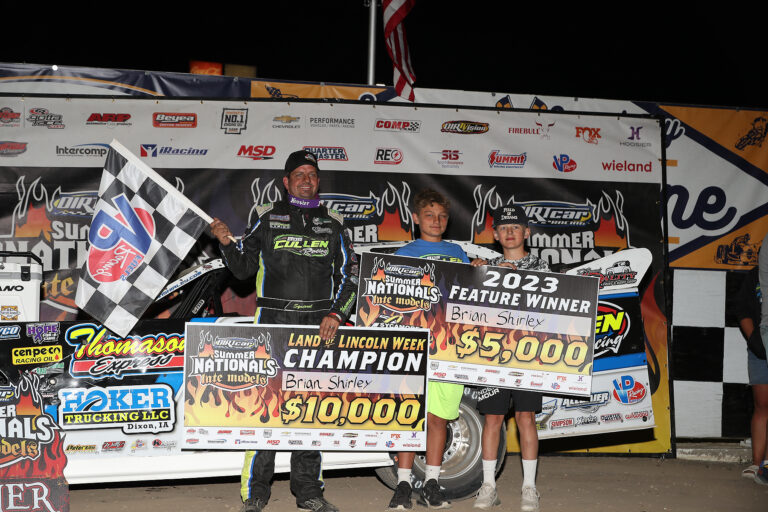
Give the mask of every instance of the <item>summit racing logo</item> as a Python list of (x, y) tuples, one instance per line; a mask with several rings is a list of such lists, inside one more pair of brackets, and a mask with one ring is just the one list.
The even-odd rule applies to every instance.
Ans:
[(87, 258), (87, 269), (93, 279), (103, 283), (124, 280), (134, 272), (144, 259), (153, 240), (155, 225), (152, 216), (147, 210), (132, 206), (123, 193), (112, 198), (111, 202), (117, 209), (111, 214), (104, 210), (99, 210), (94, 217), (90, 229), (88, 239), (91, 244)]
[(64, 335), (65, 341), (74, 348), (70, 364), (70, 374), (76, 378), (100, 379), (105, 378), (120, 378), (134, 375), (141, 376), (151, 374), (182, 371), (184, 360), (184, 334), (152, 334), (141, 336), (136, 335), (125, 338), (118, 337), (110, 333), (106, 328), (92, 324), (79, 324), (69, 328)]
[(11, 108), (7, 107), (2, 107), (0, 110), (0, 127), (16, 127), (20, 126), (21, 114), (14, 112)]
[(499, 150), (494, 150), (489, 153), (488, 162), (490, 168), (523, 168), (527, 159), (527, 153), (515, 154), (507, 154), (503, 153)]
[(577, 409), (592, 413), (608, 403), (610, 399), (610, 393), (606, 391), (602, 392), (598, 392), (592, 393), (590, 398), (583, 400), (579, 399), (563, 398), (562, 401), (561, 407), (566, 410), (573, 409)]
[(56, 145), (56, 155), (59, 156), (93, 157), (104, 158), (109, 150), (109, 145), (102, 143), (86, 143), (69, 147)]
[(544, 227), (552, 226), (575, 227), (585, 227), (595, 223), (596, 206), (589, 201), (585, 204), (551, 201), (529, 201), (527, 202), (517, 202), (509, 203), (523, 208), (529, 220), (529, 225)]
[(271, 145), (241, 145), (239, 150), (236, 156), (243, 158), (248, 158), (252, 160), (269, 160), (273, 159), (276, 152), (276, 147)]
[(597, 145), (600, 139), (602, 138), (600, 134), (600, 128), (584, 127), (575, 127), (575, 138), (581, 138), (584, 142)]
[(614, 262), (615, 263), (601, 272), (601, 269), (592, 269), (588, 268), (577, 270), (578, 275), (600, 277), (599, 289), (603, 289), (605, 287), (636, 283), (637, 272), (632, 269), (628, 260)]
[(176, 113), (154, 112), (152, 118), (152, 123), (154, 128), (197, 128), (197, 113)]
[(25, 152), (26, 152), (28, 143), (24, 142), (8, 141), (0, 141), (0, 156), (6, 157), (11, 156), (16, 156)]
[(40, 127), (44, 126), (50, 129), (61, 129), (65, 128), (63, 121), (63, 115), (51, 113), (47, 109), (36, 107), (29, 110), (29, 115), (26, 119), (30, 124), (32, 126)]
[(376, 206), (377, 198), (372, 193), (367, 197), (344, 194), (321, 194), (320, 195), (322, 202), (328, 209), (336, 211), (342, 215), (345, 221), (352, 220), (364, 220), (372, 218), (376, 215)]
[(566, 173), (574, 171), (577, 167), (576, 161), (571, 159), (568, 155), (565, 154), (553, 155), (553, 168), (560, 172)]
[(364, 278), (364, 291), (362, 296), (367, 298), (371, 306), (379, 306), (397, 313), (408, 313), (420, 310), (428, 311), (441, 300), (442, 295), (440, 290), (436, 285), (434, 264), (427, 264), (423, 266), (415, 266), (387, 263), (376, 257), (373, 264), (370, 278)]
[(483, 134), (489, 131), (489, 124), (478, 122), (460, 120), (462, 121), (449, 121), (442, 124), (441, 128), (441, 132), (459, 134)]
[(630, 316), (618, 305), (604, 301), (600, 301), (598, 305), (598, 313), (596, 319), (596, 326), (594, 348), (594, 359), (610, 351), (617, 355), (622, 342), (628, 334), (630, 329)]
[(280, 235), (274, 238), (273, 249), (276, 251), (287, 251), (301, 256), (314, 257), (326, 257), (329, 253), (329, 241), (324, 239), (317, 239), (304, 235), (284, 234), (286, 235)]
[(631, 405), (639, 402), (643, 400), (647, 393), (646, 387), (641, 382), (637, 381), (630, 375), (623, 375), (618, 379), (614, 379), (613, 382), (614, 389), (612, 394), (614, 399), (625, 405)]
[(131, 126), (133, 123), (128, 122), (131, 118), (131, 114), (125, 113), (91, 113), (85, 124), (93, 126), (105, 126), (109, 127), (120, 126)]
[(191, 356), (189, 362), (190, 375), (199, 377), (200, 385), (211, 386), (228, 391), (238, 391), (255, 387), (264, 387), (277, 375), (279, 367), (278, 361), (272, 355), (271, 334), (264, 331), (257, 336), (248, 338), (234, 337), (214, 337), (209, 331), (204, 330), (199, 333), (199, 341), (197, 345), (197, 353)]
[(376, 119), (374, 126), (374, 130), (379, 131), (388, 131), (412, 133), (419, 133), (421, 125), (421, 120), (394, 120)]
[(344, 147), (320, 146), (304, 146), (303, 149), (316, 155), (318, 160), (344, 161), (348, 161), (347, 153)]
[(60, 402), (58, 409), (60, 425), (64, 430), (105, 429), (122, 428), (123, 433), (134, 433), (142, 431), (167, 432), (174, 430), (175, 416), (175, 405), (172, 388), (164, 383), (147, 385), (76, 388), (67, 388), (59, 390), (58, 395)]

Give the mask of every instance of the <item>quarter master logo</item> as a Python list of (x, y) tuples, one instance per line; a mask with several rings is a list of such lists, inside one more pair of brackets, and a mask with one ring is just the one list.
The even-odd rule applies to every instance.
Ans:
[(303, 149), (316, 155), (318, 160), (347, 161), (348, 159), (347, 153), (344, 147), (316, 146), (304, 146)]

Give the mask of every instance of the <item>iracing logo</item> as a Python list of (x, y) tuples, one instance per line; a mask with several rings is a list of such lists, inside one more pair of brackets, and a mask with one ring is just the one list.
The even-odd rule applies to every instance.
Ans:
[(132, 207), (125, 195), (121, 194), (111, 199), (120, 212), (113, 216), (101, 209), (94, 217), (89, 234), (90, 247), (88, 255), (88, 269), (91, 276), (98, 282), (113, 282), (119, 279), (125, 280), (141, 263), (150, 247), (153, 238), (155, 227), (151, 214), (144, 209)]

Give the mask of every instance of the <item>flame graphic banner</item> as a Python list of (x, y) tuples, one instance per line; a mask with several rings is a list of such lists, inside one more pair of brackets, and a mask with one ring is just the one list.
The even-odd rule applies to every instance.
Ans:
[(386, 451), (407, 449), (417, 451), (425, 448), (426, 436), (425, 429), (426, 371), (428, 363), (429, 332), (425, 329), (340, 328), (334, 340), (321, 340), (316, 327), (263, 325), (188, 324), (186, 330), (184, 427), (185, 447), (216, 449), (298, 449)]
[(464, 264), (387, 255), (375, 255), (363, 254), (361, 262), (357, 324), (363, 326), (392, 327), (397, 325), (428, 328), (431, 332), (429, 380), (536, 390), (586, 396), (590, 395), (598, 288), (598, 279), (487, 266), (475, 267)]

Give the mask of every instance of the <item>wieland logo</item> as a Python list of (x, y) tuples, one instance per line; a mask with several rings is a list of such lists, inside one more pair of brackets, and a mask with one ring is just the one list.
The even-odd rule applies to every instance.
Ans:
[(527, 155), (525, 152), (520, 154), (509, 154), (503, 153), (499, 150), (494, 150), (489, 153), (488, 162), (490, 168), (522, 168), (525, 164), (527, 159)]
[(604, 171), (631, 172), (644, 172), (648, 173), (652, 172), (652, 160), (646, 163), (621, 161), (613, 160), (609, 162), (602, 162), (602, 167)]
[(577, 168), (577, 164), (575, 160), (571, 159), (568, 155), (564, 154), (554, 155), (553, 168), (560, 172), (572, 172)]
[(155, 229), (154, 221), (150, 213), (143, 209), (133, 207), (123, 193), (111, 199), (120, 212), (113, 216), (101, 209), (94, 217), (89, 234), (90, 247), (87, 260), (88, 270), (93, 279), (100, 282), (113, 282), (119, 279), (124, 280), (140, 265), (150, 248)]

